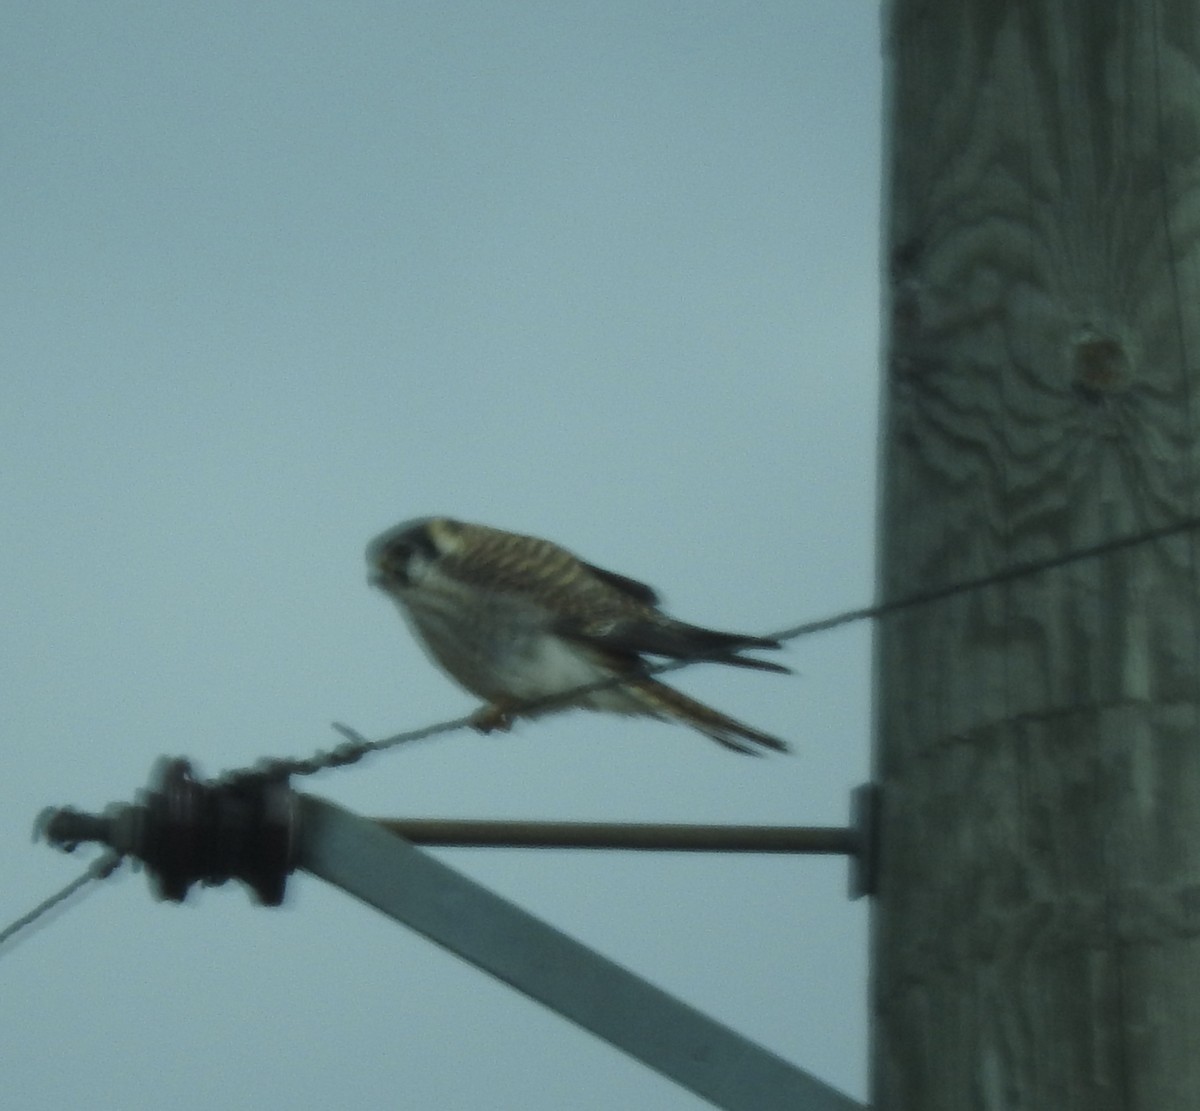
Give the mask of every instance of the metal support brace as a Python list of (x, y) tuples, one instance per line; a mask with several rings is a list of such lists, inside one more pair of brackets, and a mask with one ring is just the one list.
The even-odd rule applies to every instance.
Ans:
[(336, 885), (600, 1037), (703, 1098), (728, 1111), (861, 1111), (861, 1105), (781, 1058), (656, 987), (466, 877), (372, 821), (355, 816), (323, 800), (301, 794), (295, 864)]

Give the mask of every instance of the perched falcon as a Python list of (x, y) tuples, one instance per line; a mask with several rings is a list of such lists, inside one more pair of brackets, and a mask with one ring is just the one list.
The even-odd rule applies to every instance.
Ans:
[[(776, 640), (713, 631), (674, 620), (659, 609), (656, 591), (640, 582), (586, 563), (552, 542), (442, 517), (429, 517), (403, 523), (372, 540), (366, 551), (371, 581), (393, 598), (417, 639), (443, 670), (487, 703), (472, 719), (479, 730), (507, 729), (515, 716), (531, 716), (574, 706), (683, 722), (735, 752), (758, 753), (754, 746), (787, 752), (786, 743), (715, 711), (649, 676), (645, 656), (702, 660), (788, 674), (785, 666), (739, 654), (746, 649), (780, 648)], [(593, 688), (568, 698), (560, 697), (581, 687)]]

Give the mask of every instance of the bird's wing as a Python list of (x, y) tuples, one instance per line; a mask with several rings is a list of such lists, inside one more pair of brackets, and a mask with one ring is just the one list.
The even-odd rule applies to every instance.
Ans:
[(579, 575), (578, 562), (570, 553), (550, 541), (480, 526), (470, 526), (465, 531), (470, 541), (463, 548), (443, 556), (442, 564), (449, 574), (476, 589), (536, 597), (555, 595), (569, 588)]
[(789, 673), (788, 667), (738, 654), (748, 649), (775, 649), (781, 646), (774, 640), (701, 628), (668, 618), (657, 608), (658, 594), (645, 583), (580, 560), (569, 551), (547, 540), (480, 527), (472, 528), (472, 541), (462, 553), (443, 558), (449, 572), (478, 589), (521, 596), (542, 608), (554, 633), (597, 650), (628, 669), (644, 655), (713, 661), (760, 670)]
[(783, 665), (738, 654), (749, 649), (776, 649), (782, 646), (778, 641), (746, 635), (725, 633), (693, 626), (654, 614), (644, 617), (638, 615), (590, 620), (567, 617), (556, 622), (555, 631), (566, 638), (580, 641), (618, 656), (650, 655), (683, 660), (704, 660), (760, 670), (789, 674), (792, 670)]
[(557, 544), (541, 539), (473, 525), (470, 531), (470, 543), (460, 551), (442, 557), (447, 573), (477, 589), (523, 597), (562, 617), (565, 622), (581, 624), (600, 615), (641, 614), (653, 610), (659, 600), (656, 592), (647, 584), (585, 562)]
[(603, 569), (592, 564), (580, 561), (580, 565), (598, 579), (631, 598), (645, 605), (656, 606), (661, 602), (657, 592), (647, 584), (623, 575)]

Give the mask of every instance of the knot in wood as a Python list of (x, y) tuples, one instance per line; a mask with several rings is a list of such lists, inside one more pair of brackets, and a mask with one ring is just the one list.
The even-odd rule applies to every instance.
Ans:
[(1088, 400), (1097, 401), (1123, 390), (1128, 386), (1131, 376), (1130, 360), (1125, 346), (1115, 337), (1094, 332), (1089, 329), (1075, 340), (1073, 353), (1072, 386)]

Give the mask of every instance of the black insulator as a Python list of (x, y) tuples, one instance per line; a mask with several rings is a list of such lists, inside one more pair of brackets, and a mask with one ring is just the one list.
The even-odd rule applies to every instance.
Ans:
[(274, 906), (283, 902), (287, 876), (293, 867), (294, 796), (284, 779), (253, 776), (241, 777), (233, 782), (207, 782), (195, 779), (187, 759), (173, 758), (160, 761), (147, 788), (141, 792), (137, 804), (113, 806), (101, 817), (63, 808), (43, 816), (39, 827), (48, 840), (68, 850), (85, 841), (99, 841), (119, 853), (139, 860), (147, 867), (155, 893), (164, 900), (182, 901), (193, 884), (218, 885), (235, 878), (247, 884), (261, 903)]

